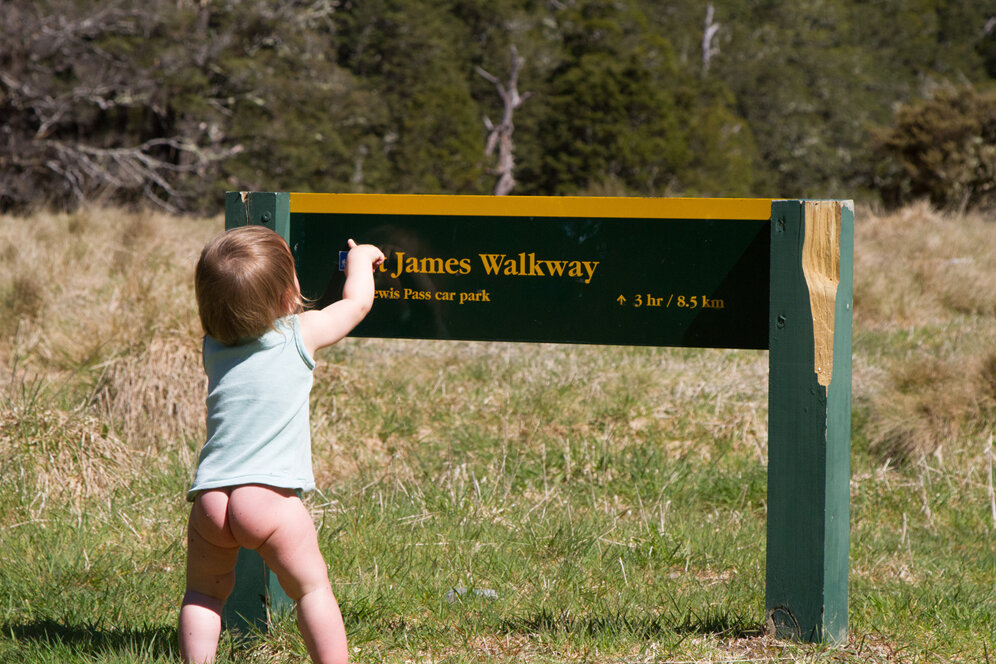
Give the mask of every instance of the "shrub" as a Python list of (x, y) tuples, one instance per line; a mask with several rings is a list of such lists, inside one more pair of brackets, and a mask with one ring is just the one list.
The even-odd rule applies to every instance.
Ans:
[(946, 86), (940, 88), (928, 99), (902, 107), (897, 111), (892, 128), (876, 131), (873, 137), (875, 158), (874, 172), (871, 178), (874, 188), (878, 190), (885, 204), (895, 207), (926, 197), (937, 208), (964, 210), (968, 208), (996, 206), (996, 90), (981, 91), (969, 86), (954, 87)]

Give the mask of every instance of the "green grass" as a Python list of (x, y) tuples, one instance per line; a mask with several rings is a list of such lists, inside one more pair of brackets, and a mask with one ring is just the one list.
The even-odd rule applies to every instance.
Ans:
[[(910, 369), (910, 359), (929, 353), (952, 366), (973, 367), (992, 350), (994, 321), (987, 311), (899, 323), (869, 307), (856, 319), (851, 501), (850, 640), (840, 647), (779, 642), (764, 635), (767, 359), (764, 352), (351, 339), (320, 354), (312, 403), (317, 491), (308, 496), (356, 662), (996, 662), (996, 523), (990, 510), (992, 470), (986, 448), (992, 429), (988, 400), (958, 410), (958, 426), (931, 434), (942, 444), (902, 460), (884, 455), (877, 438), (885, 404), (898, 402), (910, 384), (942, 389)], [(89, 217), (81, 240), (63, 249), (45, 246), (73, 218), (37, 219), (37, 243), (24, 249), (34, 261), (48, 252), (87, 283), (50, 290), (16, 287), (36, 295), (0, 349), (0, 663), (177, 662), (175, 621), (182, 593), (186, 504), (183, 498), (202, 433), (196, 336), (186, 263), (217, 226), (188, 220), (142, 226), (157, 259), (133, 255), (130, 264), (177, 277), (169, 283), (139, 275), (147, 296), (139, 308), (113, 310), (108, 303), (131, 292), (114, 250), (113, 233)], [(301, 662), (307, 659), (292, 619), (247, 642), (223, 641), (219, 662)], [(0, 218), (0, 245), (8, 231), (25, 220)], [(69, 334), (74, 327), (90, 331), (84, 340)]]

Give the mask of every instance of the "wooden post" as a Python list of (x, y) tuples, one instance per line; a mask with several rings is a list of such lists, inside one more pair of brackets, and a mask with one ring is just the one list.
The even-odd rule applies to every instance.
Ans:
[(847, 637), (849, 514), (853, 211), (850, 203), (835, 201), (775, 201), (772, 206), (769, 327), (769, 442), (766, 595), (766, 617), (769, 632), (779, 637), (810, 641), (844, 642)]
[[(268, 569), (257, 552), (240, 548), (236, 569), (236, 587), (224, 606), (222, 617), (225, 628), (246, 635), (255, 630), (266, 631), (274, 615), (292, 610), (294, 604), (280, 586), (274, 573)], [(275, 231), (288, 241), (290, 222), (289, 194), (265, 192), (227, 192), (225, 203), (225, 230), (247, 225), (263, 225)]]
[(246, 225), (263, 225), (281, 235), (285, 240), (289, 240), (290, 220), (290, 194), (285, 192), (227, 192), (225, 200), (225, 230)]

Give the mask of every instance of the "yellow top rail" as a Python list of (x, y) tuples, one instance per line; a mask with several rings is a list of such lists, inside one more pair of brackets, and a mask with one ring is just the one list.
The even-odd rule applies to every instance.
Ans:
[(628, 218), (762, 220), (770, 218), (772, 199), (742, 198), (664, 198), (453, 195), (408, 195), (305, 193), (290, 193), (290, 213), (382, 214), (407, 214), (449, 216), (556, 217)]

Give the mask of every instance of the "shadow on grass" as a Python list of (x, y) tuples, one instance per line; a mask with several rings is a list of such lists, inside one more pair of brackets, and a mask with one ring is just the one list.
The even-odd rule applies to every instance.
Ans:
[(641, 639), (653, 639), (676, 634), (695, 634), (742, 638), (758, 637), (764, 634), (764, 626), (738, 615), (719, 612), (712, 612), (700, 615), (691, 612), (682, 616), (670, 614), (624, 615), (575, 615), (568, 611), (556, 612), (544, 610), (533, 615), (514, 617), (502, 621), (501, 629), (511, 633), (530, 633), (539, 632), (583, 635), (593, 637), (607, 635), (630, 634)]
[(88, 656), (104, 654), (141, 654), (156, 658), (179, 659), (176, 627), (152, 627), (140, 629), (125, 629), (92, 623), (70, 624), (50, 619), (46, 619), (23, 624), (0, 624), (0, 634), (24, 645), (33, 643), (39, 646), (63, 647), (75, 653)]

